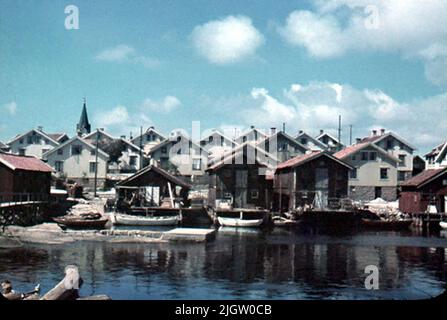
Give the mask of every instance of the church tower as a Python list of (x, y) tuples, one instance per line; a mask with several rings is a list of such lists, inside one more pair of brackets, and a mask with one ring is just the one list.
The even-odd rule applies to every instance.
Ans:
[(82, 111), (80, 119), (78, 124), (77, 125), (77, 134), (80, 136), (88, 134), (91, 132), (91, 126), (88, 120), (86, 104), (86, 100), (84, 97), (84, 102)]

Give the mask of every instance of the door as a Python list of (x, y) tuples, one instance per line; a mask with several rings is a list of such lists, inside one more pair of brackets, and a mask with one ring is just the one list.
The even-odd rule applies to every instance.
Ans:
[(234, 207), (239, 208), (243, 208), (246, 206), (247, 202), (247, 190), (248, 174), (247, 170), (236, 170), (236, 175), (235, 192)]
[(326, 168), (317, 168), (315, 172), (315, 187), (316, 191), (314, 203), (315, 207), (320, 209), (325, 208), (327, 207), (328, 203), (329, 184), (329, 180), (328, 169)]

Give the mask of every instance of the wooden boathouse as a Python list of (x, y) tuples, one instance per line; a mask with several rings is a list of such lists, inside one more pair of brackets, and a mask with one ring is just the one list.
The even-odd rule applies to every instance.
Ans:
[(347, 198), (348, 192), (348, 187), (349, 173), (352, 168), (349, 164), (333, 156), (329, 153), (325, 151), (313, 151), (313, 152), (298, 156), (279, 164), (275, 172), (273, 185), (274, 193), (273, 209), (278, 212), (293, 211), (298, 207), (310, 206), (314, 208), (321, 209), (331, 208), (336, 209), (337, 203), (334, 208), (334, 202), (340, 203), (340, 199)]
[(192, 186), (177, 177), (170, 174), (166, 171), (154, 165), (149, 165), (134, 174), (126, 179), (118, 183), (115, 187), (117, 191), (117, 209), (122, 209), (126, 206), (139, 207), (155, 207), (168, 206), (173, 208), (176, 202), (182, 202), (185, 206), (188, 199), (188, 193)]
[(272, 182), (268, 177), (273, 174), (274, 168), (278, 161), (275, 157), (250, 142), (247, 142), (223, 155), (219, 161), (214, 162), (207, 170), (210, 180), (209, 184), (208, 205), (214, 209), (234, 209), (238, 208), (251, 209), (270, 209), (272, 186)]

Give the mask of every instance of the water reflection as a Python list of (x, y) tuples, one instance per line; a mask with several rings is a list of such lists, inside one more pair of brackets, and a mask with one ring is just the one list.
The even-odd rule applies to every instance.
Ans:
[[(84, 280), (82, 295), (105, 293), (116, 299), (261, 299), (353, 298), (414, 299), (438, 295), (443, 291), (447, 272), (445, 242), (442, 238), (429, 239), (392, 233), (378, 233), (338, 236), (310, 235), (291, 231), (249, 232), (228, 229), (219, 231), (216, 241), (206, 244), (135, 244), (79, 243), (62, 246), (33, 246), (0, 249), (0, 278), (10, 278), (18, 287), (24, 290), (40, 282), (45, 292), (61, 279), (64, 267), (69, 264), (78, 264)], [(368, 291), (364, 289), (365, 271), (366, 265), (377, 265), (380, 271), (380, 291)]]

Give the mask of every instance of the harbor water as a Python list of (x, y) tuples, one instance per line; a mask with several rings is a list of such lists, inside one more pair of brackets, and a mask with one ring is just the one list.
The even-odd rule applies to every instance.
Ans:
[[(39, 282), (44, 293), (50, 289), (63, 278), (65, 265), (76, 264), (84, 281), (80, 291), (81, 296), (106, 294), (115, 299), (343, 299), (425, 299), (439, 295), (446, 289), (447, 263), (447, 237), (441, 233), (423, 237), (410, 231), (402, 232), (360, 232), (340, 234), (319, 234), (299, 229), (250, 230), (223, 228), (218, 231), (215, 241), (207, 243), (142, 243), (138, 244), (83, 242), (60, 245), (39, 245), (4, 243), (0, 244), (0, 280), (10, 279), (17, 291), (28, 292)], [(369, 265), (377, 266), (379, 271), (379, 290), (369, 290), (365, 289), (365, 268)]]

